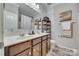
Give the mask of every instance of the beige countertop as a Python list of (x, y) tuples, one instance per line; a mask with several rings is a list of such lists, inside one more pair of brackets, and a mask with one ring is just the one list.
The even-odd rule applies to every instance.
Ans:
[(16, 44), (26, 41), (31, 40), (35, 38), (41, 37), (42, 36), (50, 34), (48, 33), (40, 33), (40, 34), (28, 35), (27, 35), (23, 37), (18, 36), (20, 35), (16, 36), (6, 37), (4, 37), (4, 47), (10, 46)]

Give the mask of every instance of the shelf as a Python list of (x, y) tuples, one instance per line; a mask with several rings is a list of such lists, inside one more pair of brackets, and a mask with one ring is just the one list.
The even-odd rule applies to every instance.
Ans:
[(46, 24), (47, 26), (51, 26), (51, 24)]

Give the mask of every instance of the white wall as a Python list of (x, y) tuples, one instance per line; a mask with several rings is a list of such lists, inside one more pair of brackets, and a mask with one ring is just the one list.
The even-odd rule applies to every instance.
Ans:
[(0, 43), (2, 40), (2, 22), (3, 24), (2, 19), (3, 19), (2, 16), (3, 15), (2, 12), (2, 4), (0, 2)]
[[(79, 2), (77, 5), (76, 3), (77, 11), (77, 20), (78, 30), (78, 34), (79, 36), (79, 6)], [(79, 51), (79, 37), (78, 36), (77, 43), (78, 47), (77, 48)]]
[[(76, 17), (77, 18), (76, 16), (77, 12), (76, 8), (76, 4), (70, 3), (63, 3), (59, 4), (53, 7), (53, 5), (51, 5), (48, 9), (48, 13), (47, 14), (50, 18), (52, 22), (52, 39), (55, 39), (57, 43), (57, 44), (71, 48), (79, 49), (76, 47), (78, 47), (78, 43), (77, 45), (78, 41), (77, 43), (78, 38), (78, 34), (77, 21)], [(59, 13), (64, 12), (62, 11), (66, 11), (67, 10), (72, 10), (72, 21), (75, 22), (73, 26), (73, 37), (71, 38), (66, 38), (60, 37), (61, 33), (61, 28), (59, 24)]]
[(42, 3), (39, 4), (40, 10), (40, 15), (41, 17), (45, 17), (47, 14), (47, 8), (46, 7), (48, 6), (46, 6)]
[[(3, 6), (0, 2), (0, 42), (3, 42), (3, 29), (1, 28), (3, 28), (2, 24), (3, 26)], [(4, 53), (3, 50), (4, 52), (3, 48), (0, 48), (0, 56), (5, 54)]]
[[(78, 26), (78, 36), (79, 34), (79, 13), (76, 15), (78, 16), (77, 20)], [(77, 47), (78, 45), (77, 49), (79, 50), (79, 40), (78, 38), (77, 41)], [(77, 37), (79, 38), (79, 36)]]

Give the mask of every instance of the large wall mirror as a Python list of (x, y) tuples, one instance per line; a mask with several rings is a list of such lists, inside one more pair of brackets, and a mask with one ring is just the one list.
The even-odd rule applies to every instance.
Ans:
[[(20, 24), (18, 20), (19, 20), (18, 17), (19, 16), (15, 13), (8, 11), (5, 10), (4, 13), (4, 31), (5, 35), (15, 35), (25, 33), (30, 33), (32, 30), (32, 18), (28, 16), (21, 14), (21, 16), (20, 19), (21, 17), (20, 21), (21, 19)], [(20, 26), (20, 28), (17, 27)]]
[(30, 33), (32, 30), (32, 17), (27, 16), (22, 14), (21, 17), (21, 28), (19, 28), (27, 33)]
[(6, 33), (10, 32), (14, 32), (17, 31), (18, 27), (18, 15), (12, 12), (6, 11), (4, 11), (4, 32), (8, 32)]

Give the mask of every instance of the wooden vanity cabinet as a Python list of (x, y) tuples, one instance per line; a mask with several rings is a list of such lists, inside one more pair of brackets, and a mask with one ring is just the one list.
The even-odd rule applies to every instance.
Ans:
[(21, 42), (10, 46), (5, 47), (5, 56), (46, 56), (46, 55), (48, 52), (48, 35), (45, 35), (43, 36), (29, 40), (25, 42)]

